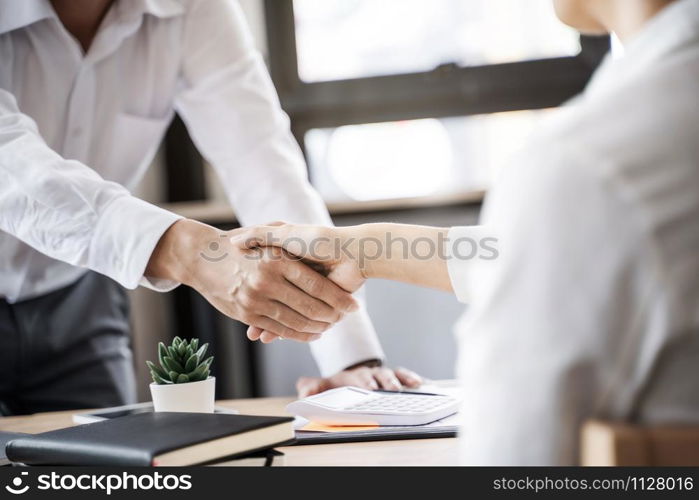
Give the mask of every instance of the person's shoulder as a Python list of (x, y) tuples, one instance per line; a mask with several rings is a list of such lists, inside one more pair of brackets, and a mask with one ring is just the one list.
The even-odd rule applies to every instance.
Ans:
[[(216, 37), (237, 37), (244, 31), (245, 19), (242, 7), (237, 0), (172, 0), (185, 4), (184, 16), (186, 25), (190, 27), (189, 31), (198, 38), (210, 40)], [(224, 49), (228, 48), (224, 44)]]
[(564, 148), (583, 149), (586, 155), (598, 158), (597, 168), (615, 169), (619, 172), (606, 172), (610, 175), (631, 170), (645, 170), (644, 165), (664, 159), (671, 159), (682, 153), (695, 159), (699, 158), (699, 100), (697, 96), (697, 82), (699, 78), (699, 48), (663, 61), (634, 78), (629, 78), (618, 84), (611, 83), (611, 88), (582, 95), (573, 105), (561, 108), (560, 113), (550, 121), (538, 136), (543, 142), (559, 144)]
[(699, 189), (699, 171), (696, 167), (699, 157), (699, 101), (695, 84), (699, 79), (699, 53), (691, 60), (685, 59), (648, 72), (643, 77), (591, 95), (583, 95), (569, 105), (554, 111), (538, 132), (534, 134), (520, 161), (555, 182), (569, 182), (569, 179), (587, 177), (618, 185), (628, 192), (640, 193), (644, 186), (663, 184), (660, 177), (683, 177)]
[(696, 234), (699, 218), (699, 139), (699, 101), (696, 97), (696, 84), (690, 80), (699, 81), (699, 59), (684, 57), (668, 63), (662, 68), (650, 71), (637, 81), (611, 88), (608, 92), (596, 93), (553, 112), (551, 117), (509, 166), (502, 176), (504, 181), (501, 191), (506, 198), (521, 197), (521, 206), (526, 206), (554, 220), (565, 212), (567, 217), (589, 217), (596, 212), (600, 217), (600, 224), (606, 224), (610, 218), (633, 225), (660, 248), (663, 255), (682, 254), (687, 248), (686, 234)]
[(183, 6), (187, 14), (203, 12), (227, 12), (237, 7), (237, 0), (170, 0)]

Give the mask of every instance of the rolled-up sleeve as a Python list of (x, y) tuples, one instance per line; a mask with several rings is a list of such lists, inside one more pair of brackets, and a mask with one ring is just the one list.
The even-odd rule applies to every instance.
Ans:
[(80, 162), (64, 159), (50, 148), (41, 137), (33, 120), (19, 110), (14, 96), (0, 89), (0, 229), (12, 235), (45, 255), (70, 264), (90, 269), (108, 276), (128, 288), (135, 288), (143, 279), (143, 274), (151, 254), (161, 235), (177, 220), (178, 216), (133, 197), (123, 186), (103, 179), (93, 170)]

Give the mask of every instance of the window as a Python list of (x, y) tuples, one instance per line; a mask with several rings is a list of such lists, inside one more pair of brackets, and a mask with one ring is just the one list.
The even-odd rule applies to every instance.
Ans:
[(469, 66), (517, 61), (547, 57), (576, 55), (580, 49), (578, 34), (555, 19), (551, 0), (429, 0), (293, 0), (299, 77), (306, 82), (335, 80), (427, 71), (448, 63)]
[(373, 200), (449, 194), (486, 188), (497, 168), (547, 111), (579, 92), (610, 45), (608, 38), (582, 38), (556, 20), (549, 0), (265, 0), (271, 71), (284, 107), (291, 117), (292, 129), (308, 159), (311, 180), (327, 201)]
[(454, 195), (464, 191), (485, 189), (506, 159), (523, 144), (529, 133), (547, 111), (516, 111), (463, 117), (433, 118), (343, 126), (335, 128), (311, 129), (305, 135), (304, 141), (311, 176), (315, 186), (327, 202), (364, 201), (410, 197)]

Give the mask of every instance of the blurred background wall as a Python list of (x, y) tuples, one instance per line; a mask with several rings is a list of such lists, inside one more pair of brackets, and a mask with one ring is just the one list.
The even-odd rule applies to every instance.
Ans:
[[(269, 66), (282, 103), (291, 118), (292, 130), (307, 158), (311, 182), (322, 193), (338, 226), (383, 221), (448, 226), (476, 223), (483, 193), (496, 177), (499, 168), (550, 110), (581, 90), (609, 45), (609, 39), (580, 38), (556, 20), (548, 0), (239, 0), (258, 47)], [(166, 295), (139, 288), (131, 294), (135, 357), (141, 400), (149, 399), (144, 361), (155, 357), (157, 340), (167, 341), (175, 335), (200, 337), (215, 347), (219, 398), (292, 394), (297, 376), (318, 374), (307, 345), (281, 341), (265, 346), (247, 342), (244, 325), (220, 315), (195, 293), (182, 287)], [(368, 307), (391, 366), (406, 366), (429, 378), (452, 378), (456, 352), (451, 326), (465, 309), (450, 294), (378, 280), (366, 284)], [(206, 165), (194, 148), (181, 121), (176, 119), (137, 194), (179, 213), (228, 229), (236, 226), (235, 217), (210, 166)]]

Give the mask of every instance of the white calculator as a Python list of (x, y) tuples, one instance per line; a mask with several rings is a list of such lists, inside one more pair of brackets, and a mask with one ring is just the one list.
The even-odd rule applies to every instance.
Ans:
[(344, 387), (334, 389), (287, 404), (286, 411), (294, 415), (301, 416), (311, 421), (328, 425), (380, 425), (385, 426), (422, 425), (444, 418), (457, 412), (460, 401), (456, 398), (445, 395), (419, 394), (407, 392), (390, 392), (370, 391), (354, 387)]

